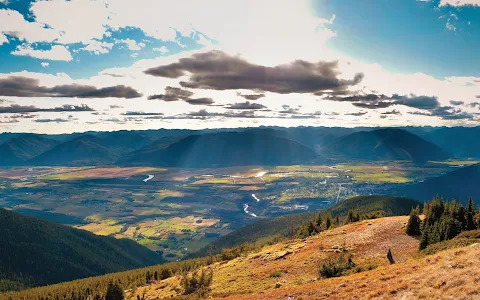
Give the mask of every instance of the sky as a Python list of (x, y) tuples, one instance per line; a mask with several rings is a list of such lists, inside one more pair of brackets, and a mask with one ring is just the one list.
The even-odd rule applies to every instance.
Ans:
[(265, 126), (479, 126), (480, 120), (480, 0), (173, 0), (0, 0), (0, 132), (68, 133), (72, 132), (172, 128), (189, 128), (193, 129)]

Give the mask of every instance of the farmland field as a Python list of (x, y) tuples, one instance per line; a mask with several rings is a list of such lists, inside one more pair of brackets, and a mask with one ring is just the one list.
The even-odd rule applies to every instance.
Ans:
[(418, 164), (400, 162), (340, 164), (334, 166), (316, 165), (236, 167), (208, 169), (122, 168), (68, 167), (27, 167), (0, 169), (0, 206), (77, 227), (101, 235), (111, 235), (118, 238), (129, 238), (163, 254), (166, 259), (176, 260), (203, 247), (213, 240), (237, 228), (260, 219), (298, 211), (321, 209), (345, 198), (361, 194), (381, 194), (393, 185), (406, 184), (445, 173), (459, 165), (474, 164), (474, 161), (456, 162), (452, 161)]

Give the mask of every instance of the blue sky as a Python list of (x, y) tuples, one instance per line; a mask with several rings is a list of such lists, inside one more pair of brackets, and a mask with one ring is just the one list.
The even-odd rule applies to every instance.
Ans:
[[(315, 2), (317, 13), (322, 16), (336, 15), (336, 19), (332, 27), (339, 35), (329, 43), (332, 47), (359, 59), (380, 64), (391, 71), (412, 73), (417, 72), (424, 72), (438, 77), (455, 76), (480, 76), (480, 51), (473, 51), (480, 48), (480, 21), (479, 8), (474, 6), (467, 6), (459, 8), (450, 6), (438, 6), (439, 1), (432, 1), (428, 2), (403, 0), (399, 1), (380, 0), (370, 1), (348, 1), (328, 0)], [(455, 27), (448, 27), (447, 23)]]
[[(253, 1), (189, 0), (169, 1), (139, 0), (134, 3), (126, 0), (36, 0), (0, 0), (0, 131), (72, 131), (76, 129), (95, 130), (172, 127), (192, 128), (273, 125), (293, 126), (298, 125), (394, 126), (399, 125), (477, 125), (479, 121), (480, 99), (480, 0), (301, 0)], [(84, 104), (90, 108), (82, 112), (59, 111), (56, 106)], [(266, 82), (250, 69), (265, 72), (270, 77)], [(229, 70), (218, 69), (220, 63), (228, 63)], [(53, 122), (35, 123), (36, 118)], [(429, 101), (428, 109), (418, 101)], [(148, 70), (167, 70), (171, 74)], [(127, 114), (133, 111), (152, 114)]]

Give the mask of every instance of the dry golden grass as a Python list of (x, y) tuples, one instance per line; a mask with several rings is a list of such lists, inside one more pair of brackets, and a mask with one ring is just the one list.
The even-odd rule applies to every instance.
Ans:
[[(214, 276), (211, 295), (216, 297), (247, 293), (258, 295), (257, 299), (266, 299), (261, 292), (273, 291), (276, 283), (280, 282), (282, 287), (293, 288), (300, 285), (316, 281), (318, 277), (318, 267), (322, 262), (344, 250), (353, 255), (354, 262), (361, 266), (380, 266), (389, 265), (386, 258), (387, 250), (391, 248), (396, 262), (403, 262), (417, 254), (418, 244), (417, 240), (403, 233), (403, 227), (409, 218), (401, 216), (371, 220), (350, 224), (326, 231), (316, 236), (303, 240), (297, 240), (291, 243), (282, 243), (265, 247), (261, 251), (226, 262), (213, 264)], [(177, 295), (174, 289), (179, 287), (179, 278), (175, 277), (138, 289), (136, 293), (141, 295), (144, 293), (152, 298), (158, 297), (162, 298)], [(270, 276), (275, 272), (280, 273), (280, 277)]]
[(480, 299), (480, 291), (479, 287), (480, 281), (480, 244), (475, 244), (470, 246), (444, 251), (437, 254), (420, 259), (413, 259), (406, 262), (384, 267), (374, 270), (337, 278), (320, 280), (308, 284), (243, 295), (236, 295), (222, 299), (238, 300), (243, 299)]

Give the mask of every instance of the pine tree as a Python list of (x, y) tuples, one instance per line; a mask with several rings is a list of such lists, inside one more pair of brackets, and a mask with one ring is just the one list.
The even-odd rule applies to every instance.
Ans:
[(477, 226), (477, 224), (475, 224), (475, 218), (474, 220), (475, 212), (474, 203), (472, 198), (470, 196), (468, 203), (466, 213), (466, 230), (474, 230)]
[(421, 234), (420, 229), (420, 220), (417, 214), (416, 215), (416, 210), (412, 209), (412, 210), (410, 214), (408, 222), (405, 230), (406, 234), (411, 235), (419, 235)]
[(326, 229), (329, 229), (331, 227), (332, 223), (331, 219), (329, 215), (328, 214), (326, 218), (325, 225)]
[(340, 223), (340, 222), (338, 214), (335, 218), (334, 223), (337, 227)]
[(315, 221), (315, 226), (316, 224), (317, 228), (321, 229), (323, 221), (322, 218), (321, 214), (318, 214)]
[(424, 228), (424, 230), (422, 234), (419, 246), (419, 250), (423, 250), (424, 249), (428, 246), (429, 242), (429, 235), (428, 230), (430, 228)]
[(123, 289), (116, 283), (115, 284), (111, 282), (110, 282), (107, 288), (106, 294), (105, 296), (105, 300), (122, 300), (125, 298)]

